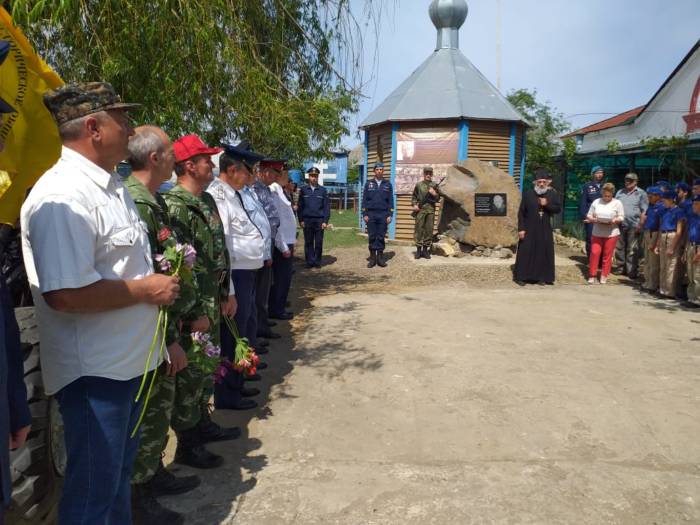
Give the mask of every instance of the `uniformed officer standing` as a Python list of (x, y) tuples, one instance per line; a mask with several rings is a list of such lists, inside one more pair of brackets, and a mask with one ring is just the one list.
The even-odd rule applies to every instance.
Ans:
[[(197, 135), (186, 135), (174, 143), (175, 171), (178, 178), (178, 184), (164, 195), (168, 208), (173, 228), (180, 240), (193, 246), (197, 253), (194, 273), (199, 293), (199, 313), (208, 317), (210, 325), (209, 333), (215, 344), (219, 344), (221, 315), (233, 316), (236, 308), (234, 289), (230, 282), (229, 261), (220, 217), (213, 198), (203, 191), (213, 179), (211, 155), (220, 152), (220, 148), (209, 148)], [(210, 420), (208, 410), (208, 401), (213, 391), (213, 378), (190, 365), (185, 371), (177, 376), (175, 403), (171, 425), (178, 438), (178, 444), (175, 455), (176, 462), (199, 468), (213, 468), (223, 464), (223, 458), (208, 451), (203, 446), (206, 442), (237, 438), (240, 434), (239, 428), (222, 429)]]
[[(597, 199), (601, 197), (602, 182), (605, 175), (603, 168), (600, 166), (594, 166), (591, 170), (591, 175), (594, 179), (588, 182), (583, 185), (580, 201), (579, 210), (580, 217), (583, 222), (586, 218), (592, 203)], [(590, 256), (592, 233), (594, 224), (590, 223), (585, 223), (586, 235), (586, 255)]]
[(413, 212), (415, 220), (415, 228), (414, 233), (416, 248), (415, 259), (425, 258), (430, 260), (431, 256), (430, 252), (432, 243), (435, 212), (435, 206), (439, 200), (439, 196), (436, 185), (432, 181), (433, 169), (430, 165), (423, 168), (423, 181), (419, 181), (415, 187), (412, 196), (412, 200)]
[(330, 201), (326, 189), (318, 185), (319, 170), (315, 167), (311, 167), (307, 172), (309, 179), (309, 184), (301, 188), (298, 206), (298, 216), (300, 224), (304, 231), (305, 249), (306, 268), (321, 267), (324, 231), (330, 219)]
[(384, 171), (384, 164), (378, 161), (374, 166), (374, 179), (367, 181), (364, 187), (362, 200), (363, 204), (363, 214), (364, 220), (367, 225), (370, 257), (367, 267), (371, 268), (377, 265), (385, 267), (386, 263), (383, 257), (385, 246), (385, 238), (388, 226), (392, 221), (394, 209), (394, 202), (393, 189), (391, 183), (383, 179)]
[[(167, 442), (175, 394), (175, 374), (187, 366), (187, 357), (180, 343), (181, 339), (188, 337), (191, 331), (207, 331), (210, 323), (205, 315), (196, 320), (191, 313), (197, 307), (197, 293), (195, 287), (181, 280), (179, 297), (174, 304), (168, 307), (169, 320), (165, 335), (169, 362), (162, 365), (156, 376), (146, 412), (140, 428), (141, 434), (132, 476), (132, 517), (135, 524), (165, 522), (174, 525), (185, 522), (183, 516), (160, 505), (156, 496), (182, 494), (195, 488), (201, 483), (197, 476), (176, 477), (164, 468), (162, 458)], [(133, 200), (148, 231), (148, 236), (155, 267), (157, 266), (156, 256), (165, 252), (166, 242), (178, 242), (170, 226), (165, 200), (155, 191), (162, 183), (170, 178), (174, 165), (174, 155), (171, 141), (162, 129), (154, 126), (143, 126), (135, 129), (135, 134), (129, 141), (129, 162), (133, 171), (124, 184)]]

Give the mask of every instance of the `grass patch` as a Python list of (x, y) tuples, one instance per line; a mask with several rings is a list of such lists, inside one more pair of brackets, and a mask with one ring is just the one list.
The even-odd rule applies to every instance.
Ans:
[(332, 210), (331, 213), (330, 223), (337, 227), (358, 227), (358, 217), (357, 213), (351, 210), (341, 211), (336, 210)]
[(353, 229), (341, 230), (326, 231), (324, 238), (324, 247), (329, 249), (338, 248), (358, 246), (367, 245), (367, 240), (365, 237), (358, 235), (359, 229), (357, 228), (351, 228)]
[[(324, 237), (324, 251), (336, 248), (350, 247), (367, 245), (367, 238), (357, 234), (360, 230), (356, 228), (351, 229), (335, 230), (326, 230)], [(297, 243), (297, 250), (303, 251), (304, 241), (303, 232), (301, 229), (300, 231)]]

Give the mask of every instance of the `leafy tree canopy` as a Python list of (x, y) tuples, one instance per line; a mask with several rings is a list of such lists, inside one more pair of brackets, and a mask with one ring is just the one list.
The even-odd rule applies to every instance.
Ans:
[(349, 115), (357, 109), (362, 83), (361, 36), (368, 25), (377, 30), (380, 10), (376, 0), (365, 0), (361, 18), (356, 17), (346, 0), (13, 0), (5, 3), (15, 22), (23, 29), (42, 57), (68, 82), (100, 80), (111, 82), (124, 99), (144, 104), (135, 121), (160, 125), (174, 138), (186, 133), (197, 133), (210, 143), (246, 139), (262, 153), (298, 160), (311, 156), (320, 157), (328, 154), (348, 131)]
[(556, 165), (554, 158), (564, 150), (568, 155), (571, 145), (563, 148), (559, 137), (570, 129), (570, 124), (565, 120), (563, 115), (550, 106), (549, 102), (541, 102), (537, 100), (537, 90), (518, 89), (508, 93), (507, 100), (523, 114), (532, 126), (527, 132), (526, 143), (526, 163), (528, 175), (532, 173), (537, 167), (543, 167), (553, 171)]

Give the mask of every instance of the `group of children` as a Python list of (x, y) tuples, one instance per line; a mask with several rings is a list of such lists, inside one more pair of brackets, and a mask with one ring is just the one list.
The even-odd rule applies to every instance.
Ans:
[(689, 306), (700, 307), (700, 179), (694, 179), (692, 189), (687, 183), (678, 183), (674, 189), (667, 181), (660, 181), (646, 190), (650, 204), (642, 217), (642, 226), (645, 264), (642, 290), (668, 298), (681, 298), (682, 290), (687, 280), (687, 300)]

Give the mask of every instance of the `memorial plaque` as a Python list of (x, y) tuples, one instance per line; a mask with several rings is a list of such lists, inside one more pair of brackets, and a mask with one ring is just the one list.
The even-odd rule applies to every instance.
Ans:
[(474, 208), (476, 216), (507, 216), (507, 193), (475, 193), (475, 203)]

